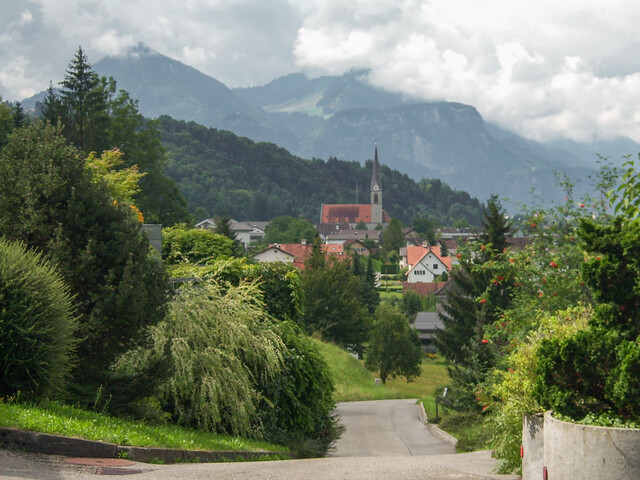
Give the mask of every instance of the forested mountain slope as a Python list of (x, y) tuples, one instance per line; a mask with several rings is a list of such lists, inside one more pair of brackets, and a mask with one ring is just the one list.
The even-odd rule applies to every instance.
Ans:
[[(299, 158), (272, 143), (256, 142), (229, 132), (206, 127), (195, 123), (175, 120), (167, 116), (161, 116), (158, 124), (163, 144), (168, 151), (170, 159), (166, 166), (166, 174), (174, 179), (188, 202), (190, 210), (213, 215), (228, 215), (239, 220), (269, 220), (280, 215), (302, 216), (314, 222), (318, 221), (322, 203), (368, 203), (372, 162), (368, 161), (364, 166), (354, 161), (342, 161), (332, 158), (327, 161), (317, 159), (307, 160)], [(465, 192), (455, 191), (437, 179), (415, 182), (406, 175), (386, 167), (383, 154), (380, 155), (384, 208), (391, 216), (399, 219), (408, 225), (414, 217), (428, 218), (441, 224), (451, 225), (457, 220), (464, 218), (471, 224), (478, 224), (481, 210), (481, 203)]]

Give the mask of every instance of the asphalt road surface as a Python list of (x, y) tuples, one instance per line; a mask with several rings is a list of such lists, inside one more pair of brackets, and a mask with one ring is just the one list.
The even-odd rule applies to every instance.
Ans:
[(341, 457), (402, 456), (413, 456), (447, 454), (455, 454), (455, 447), (439, 439), (419, 420), (419, 407), (413, 399), (407, 400), (393, 400), (348, 402), (339, 404), (337, 410), (342, 422), (346, 428), (345, 432), (336, 444), (335, 452), (330, 456)]
[[(428, 428), (419, 421), (416, 402), (404, 400), (360, 402), (340, 404), (338, 409), (347, 430), (329, 458), (282, 461), (203, 464), (156, 465), (137, 463), (118, 468), (120, 475), (126, 474), (137, 480), (161, 480), (178, 479), (201, 480), (312, 480), (335, 479), (364, 480), (444, 480), (449, 479), (466, 480), (497, 479), (512, 480), (520, 477), (490, 474), (496, 463), (487, 452), (475, 452), (468, 454), (452, 454), (450, 446), (432, 436)], [(57, 456), (33, 454), (0, 449), (0, 480), (36, 480), (95, 480), (97, 475), (114, 475), (113, 469), (91, 466), (81, 466), (68, 463), (68, 459)]]

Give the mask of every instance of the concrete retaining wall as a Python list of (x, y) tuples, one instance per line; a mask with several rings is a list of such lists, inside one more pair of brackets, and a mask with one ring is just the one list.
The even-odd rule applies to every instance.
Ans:
[(524, 417), (523, 422), (522, 447), (522, 479), (542, 479), (542, 474), (544, 463), (544, 415), (540, 413), (536, 415), (528, 415)]
[[(636, 480), (640, 479), (640, 429), (636, 429), (589, 426), (560, 421), (547, 412), (544, 416), (543, 428), (535, 428), (537, 420), (524, 420), (523, 437), (524, 454), (523, 459), (523, 480), (535, 480), (543, 478), (542, 469), (546, 468), (549, 480), (567, 479), (572, 480)], [(539, 444), (542, 443), (542, 451), (543, 467), (537, 461), (540, 457)], [(533, 438), (528, 438), (528, 432), (534, 432)], [(540, 443), (540, 435), (543, 439)]]

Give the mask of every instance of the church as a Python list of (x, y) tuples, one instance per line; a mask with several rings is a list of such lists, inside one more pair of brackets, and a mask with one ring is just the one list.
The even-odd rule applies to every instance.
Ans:
[(367, 230), (373, 230), (385, 227), (390, 222), (391, 218), (383, 208), (382, 186), (380, 176), (380, 166), (378, 158), (377, 144), (375, 150), (372, 173), (369, 204), (323, 204), (321, 212), (321, 225), (342, 225), (349, 224), (349, 228), (353, 229), (362, 221), (366, 226)]

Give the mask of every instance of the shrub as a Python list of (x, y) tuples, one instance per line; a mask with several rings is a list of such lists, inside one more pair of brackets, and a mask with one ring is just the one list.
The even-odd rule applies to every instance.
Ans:
[(0, 334), (0, 396), (11, 396), (19, 391), (36, 400), (64, 393), (65, 382), (71, 368), (75, 343), (73, 336), (77, 326), (71, 297), (57, 270), (39, 254), (26, 250), (22, 243), (12, 243), (0, 237)]
[(260, 404), (259, 411), (267, 440), (287, 445), (298, 457), (323, 456), (342, 431), (335, 418), (331, 414), (335, 407), (333, 397), (334, 387), (329, 368), (312, 340), (301, 331), (299, 327), (291, 322), (280, 322), (274, 326), (287, 348), (283, 353), (283, 369), (278, 375), (261, 384), (260, 388), (263, 398)]
[(127, 353), (117, 364), (116, 371), (134, 376), (136, 371), (145, 370), (159, 358), (168, 355), (172, 373), (160, 387), (159, 395), (163, 408), (170, 412), (177, 423), (210, 431), (257, 438), (261, 435), (256, 410), (260, 396), (254, 384), (269, 381), (281, 370), (284, 344), (273, 328), (260, 300), (260, 293), (255, 284), (242, 284), (223, 288), (213, 281), (182, 288), (170, 303), (167, 319), (152, 329), (153, 344), (151, 348), (143, 348)]

